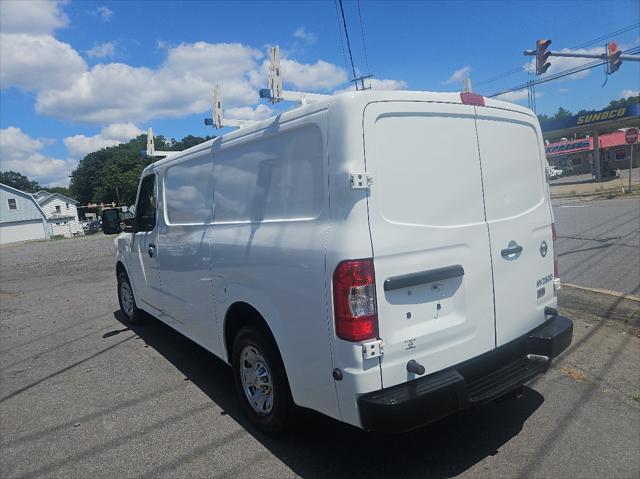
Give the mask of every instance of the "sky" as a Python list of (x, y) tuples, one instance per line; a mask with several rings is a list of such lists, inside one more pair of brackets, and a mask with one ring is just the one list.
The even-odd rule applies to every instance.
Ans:
[[(220, 84), (225, 118), (262, 119), (274, 115), (275, 108), (258, 97), (258, 90), (267, 86), (268, 47), (280, 45), (284, 88), (329, 94), (350, 88), (351, 68), (335, 1), (258, 2), (232, 1), (54, 1), (0, 0), (0, 171), (16, 170), (46, 186), (68, 186), (70, 173), (88, 152), (125, 142), (152, 127), (156, 135), (179, 139), (189, 134), (196, 136), (220, 134), (203, 124), (203, 118), (210, 115), (213, 85)], [(490, 95), (534, 78), (529, 72), (530, 58), (523, 55), (523, 50), (534, 48), (537, 38), (552, 39), (551, 50), (570, 49), (633, 25), (632, 29), (579, 50), (591, 53), (603, 53), (606, 41), (615, 40), (622, 50), (640, 45), (640, 1), (390, 1), (344, 0), (344, 10), (357, 74), (373, 74), (371, 88), (443, 91), (461, 91), (464, 78), (469, 77), (477, 93)], [(601, 67), (536, 86), (537, 112), (551, 114), (561, 106), (572, 111), (604, 108), (611, 100), (638, 94), (640, 87), (640, 63), (625, 62), (607, 81)], [(555, 57), (546, 75), (589, 61)], [(504, 94), (501, 99), (527, 105), (527, 91)]]

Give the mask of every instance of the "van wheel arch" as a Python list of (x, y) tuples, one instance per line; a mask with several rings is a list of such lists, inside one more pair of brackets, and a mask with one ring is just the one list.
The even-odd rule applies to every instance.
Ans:
[(232, 353), (234, 340), (240, 330), (244, 327), (251, 327), (267, 335), (269, 339), (273, 342), (279, 355), (282, 358), (277, 342), (267, 322), (262, 314), (255, 308), (249, 304), (244, 302), (236, 302), (230, 306), (226, 313), (224, 323), (224, 336), (227, 360), (231, 365), (232, 359)]
[(121, 261), (118, 261), (116, 267), (116, 276), (118, 276), (122, 273), (126, 274), (128, 277), (128, 274), (124, 265)]

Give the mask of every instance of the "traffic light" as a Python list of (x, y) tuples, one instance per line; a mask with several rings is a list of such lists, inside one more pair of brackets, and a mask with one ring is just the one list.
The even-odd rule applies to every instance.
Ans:
[(618, 49), (617, 43), (613, 42), (607, 44), (608, 73), (609, 74), (613, 74), (619, 69), (622, 62), (620, 58), (622, 51)]
[(549, 45), (552, 43), (551, 40), (538, 40), (536, 43), (536, 75), (541, 75), (545, 73), (551, 65), (547, 60), (552, 53), (548, 50)]

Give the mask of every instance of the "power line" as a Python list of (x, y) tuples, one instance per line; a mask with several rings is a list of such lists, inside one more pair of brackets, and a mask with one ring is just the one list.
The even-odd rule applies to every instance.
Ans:
[(625, 33), (628, 31), (636, 29), (640, 27), (640, 23), (637, 23), (610, 33), (589, 41), (577, 46), (570, 49), (569, 51), (574, 51), (578, 49), (584, 48), (591, 45), (607, 39), (620, 34)]
[[(342, 20), (344, 28), (347, 45), (353, 76), (354, 82), (356, 78), (355, 64), (354, 64), (350, 40), (347, 28), (346, 20), (343, 7), (343, 0), (339, 0), (340, 10), (342, 16)], [(358, 89), (356, 81), (356, 90)]]
[(338, 5), (337, 0), (334, 0), (334, 4), (335, 8), (337, 22), (339, 34), (340, 42), (343, 58), (345, 69), (348, 69), (347, 61), (346, 56), (346, 52), (345, 52), (343, 36), (339, 13), (338, 10)]
[(364, 31), (361, 11), (360, 0), (357, 0), (358, 13), (361, 33), (365, 63), (367, 69), (367, 73), (370, 74), (371, 72), (368, 61), (368, 58), (366, 45)]

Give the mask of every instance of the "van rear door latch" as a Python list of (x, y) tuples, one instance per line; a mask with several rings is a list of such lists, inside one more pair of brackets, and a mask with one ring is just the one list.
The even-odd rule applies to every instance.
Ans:
[(368, 189), (373, 183), (373, 177), (366, 173), (352, 173), (349, 175), (350, 179), (350, 184), (352, 189)]
[(373, 340), (375, 341), (370, 341), (362, 343), (362, 349), (363, 359), (368, 359), (378, 357), (383, 355), (383, 340)]

